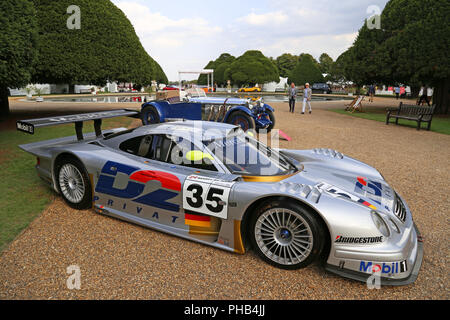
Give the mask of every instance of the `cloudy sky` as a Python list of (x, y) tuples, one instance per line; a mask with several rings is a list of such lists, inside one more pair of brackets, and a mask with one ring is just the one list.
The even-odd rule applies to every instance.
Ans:
[(334, 60), (352, 44), (365, 19), (375, 13), (377, 9), (382, 10), (389, 0), (316, 0), (312, 1), (294, 0), (214, 0), (207, 1), (194, 0), (112, 0), (127, 16), (133, 25), (144, 47), (150, 55), (160, 63), (170, 80), (178, 80), (178, 70), (200, 70), (211, 60), (215, 60), (221, 53), (228, 52), (236, 57), (251, 49), (261, 50), (266, 56), (276, 57), (284, 53), (299, 54), (303, 52), (309, 53), (318, 58), (322, 52), (327, 52)]

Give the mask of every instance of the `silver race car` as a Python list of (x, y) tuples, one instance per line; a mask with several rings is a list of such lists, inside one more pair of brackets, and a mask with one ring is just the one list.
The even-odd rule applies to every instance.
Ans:
[[(23, 145), (19, 147), (36, 156), (38, 175), (61, 195), (69, 206), (78, 209), (94, 208), (97, 212), (225, 250), (243, 254), (250, 247), (266, 262), (283, 269), (297, 269), (305, 267), (317, 260), (325, 262), (325, 269), (345, 277), (365, 281), (375, 273), (380, 276), (381, 284), (400, 285), (412, 283), (416, 280), (422, 261), (423, 244), (407, 204), (386, 182), (377, 170), (361, 162), (330, 149), (298, 150), (271, 149), (237, 126), (216, 122), (182, 121), (150, 125), (129, 130), (122, 128), (106, 131), (101, 131), (101, 119), (122, 116), (139, 116), (137, 111), (117, 110), (111, 111), (59, 117), (17, 121), (17, 130), (33, 133), (37, 127), (69, 123), (75, 123), (76, 136)], [(94, 120), (95, 133), (83, 135), (83, 121)]]

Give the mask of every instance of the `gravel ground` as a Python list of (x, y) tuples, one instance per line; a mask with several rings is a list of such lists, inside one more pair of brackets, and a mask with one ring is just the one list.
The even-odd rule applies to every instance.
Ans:
[[(398, 287), (383, 287), (379, 290), (368, 290), (365, 284), (341, 278), (326, 272), (318, 265), (295, 271), (280, 270), (262, 262), (251, 251), (242, 256), (219, 250), (99, 215), (91, 211), (75, 211), (66, 206), (59, 196), (0, 256), (0, 299), (449, 299), (448, 280), (448, 231), (450, 164), (450, 136), (393, 125), (387, 126), (382, 123), (338, 114), (324, 110), (330, 107), (342, 107), (344, 102), (313, 102), (313, 115), (289, 114), (287, 104), (272, 104), (276, 108), (277, 126), (293, 138), (292, 142), (281, 142), (281, 147), (304, 149), (323, 147), (333, 148), (369, 164), (380, 170), (387, 180), (407, 201), (413, 212), (415, 220), (425, 239), (423, 265), (417, 281), (413, 285)], [(68, 290), (66, 267), (77, 264), (81, 270), (81, 290)], [(378, 100), (379, 106), (396, 105), (396, 101)], [(18, 104), (13, 104), (13, 110), (23, 108)]]

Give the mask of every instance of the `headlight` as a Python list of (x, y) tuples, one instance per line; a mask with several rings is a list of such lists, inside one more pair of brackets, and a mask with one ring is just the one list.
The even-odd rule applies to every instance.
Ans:
[(375, 211), (371, 211), (371, 216), (374, 223), (377, 228), (385, 237), (389, 237), (390, 235), (390, 233), (387, 225), (381, 216)]
[(392, 218), (389, 218), (389, 222), (393, 230), (394, 230), (398, 233), (400, 233), (400, 229), (399, 228), (395, 222)]

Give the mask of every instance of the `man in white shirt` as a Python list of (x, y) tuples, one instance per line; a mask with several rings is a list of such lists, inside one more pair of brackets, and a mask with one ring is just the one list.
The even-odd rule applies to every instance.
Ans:
[(310, 102), (312, 94), (312, 92), (310, 88), (309, 87), (309, 83), (306, 83), (305, 86), (303, 97), (303, 106), (301, 115), (305, 113), (306, 104), (308, 104), (309, 108), (309, 112), (311, 115), (312, 111), (312, 110)]

